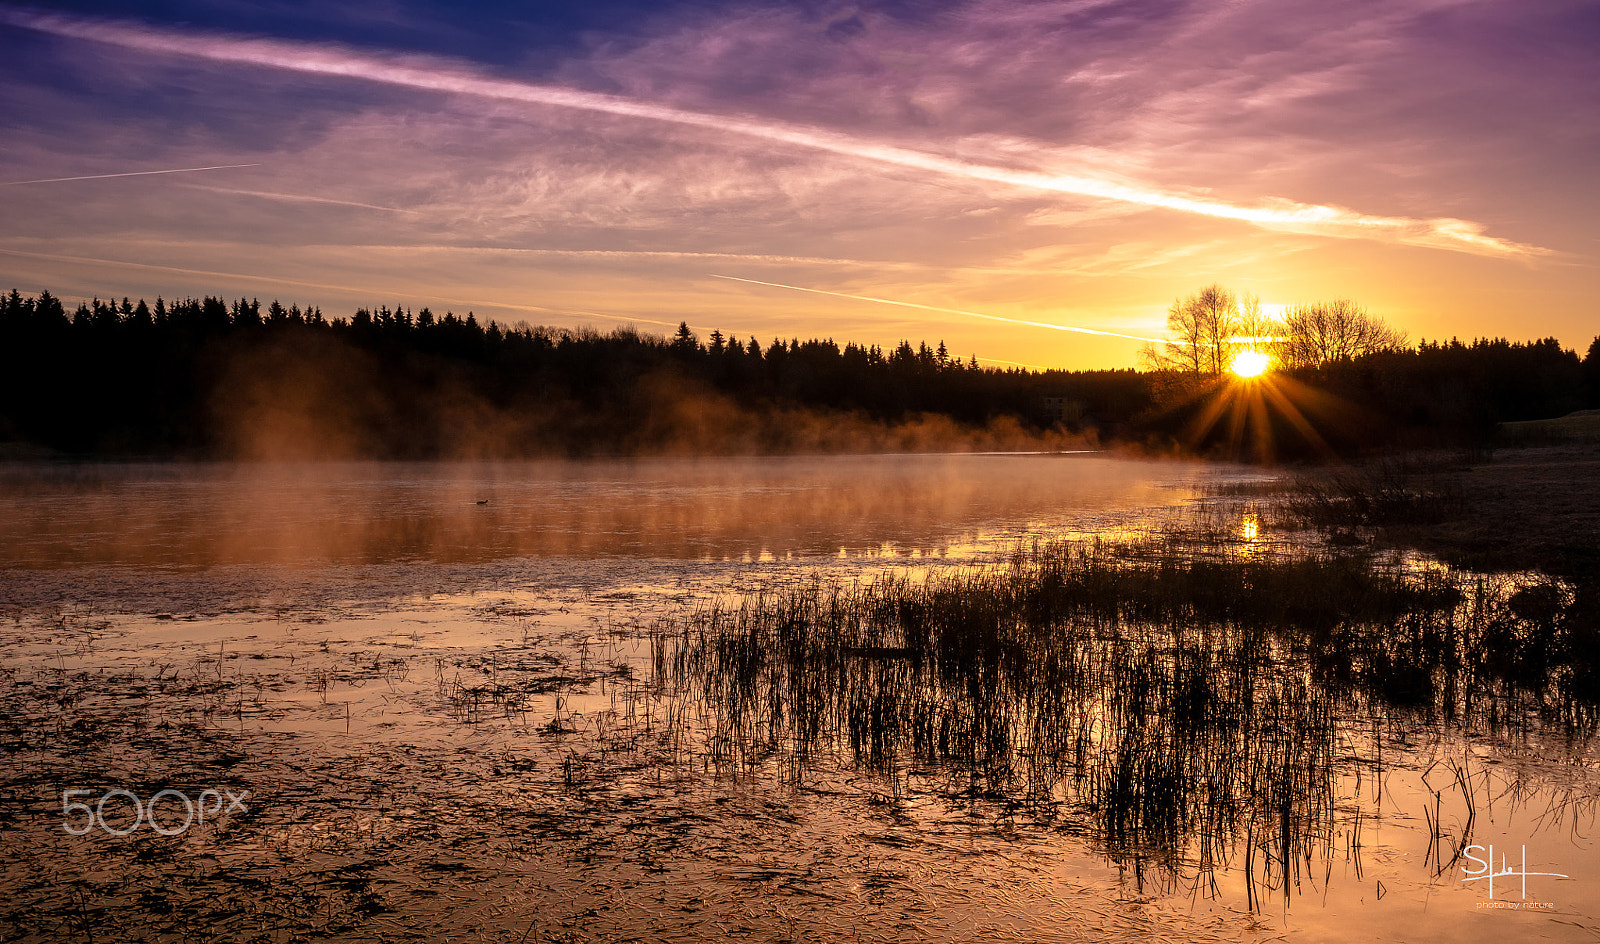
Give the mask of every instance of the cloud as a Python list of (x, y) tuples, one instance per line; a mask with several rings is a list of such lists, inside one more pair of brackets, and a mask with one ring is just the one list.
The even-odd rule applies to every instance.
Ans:
[[(521, 318), (488, 299), (579, 313), (787, 337), (823, 334), (877, 344), (938, 334), (952, 349), (1065, 366), (1128, 364), (1138, 343), (718, 281), (707, 272), (1035, 321), (1159, 336), (1168, 302), (1210, 282), (1256, 289), (1268, 305), (1351, 295), (1418, 336), (1526, 333), (1587, 341), (1592, 335), (1592, 227), (1600, 197), (1589, 181), (1600, 136), (1600, 86), (1592, 77), (1593, 4), (1360, 0), (1334, 5), (1308, 0), (966, 0), (914, 18), (861, 9), (744, 0), (735, 5), (662, 4), (623, 30), (594, 29), (532, 46), (510, 37), (484, 65), (383, 51), (377, 46), (483, 53), (468, 43), (330, 24), (234, 20), (283, 38), (317, 35), (368, 46), (265, 43), (266, 52), (321, 53), (334, 72), (242, 64), (235, 36), (72, 19), (173, 41), (149, 53), (0, 26), (13, 81), (0, 84), (9, 180), (258, 162), (220, 177), (183, 174), (5, 188), (10, 248), (88, 259), (134, 260), (170, 270), (0, 256), (0, 277), (61, 293), (238, 291), (217, 277), (232, 272), (329, 308), (462, 296), (485, 301), (478, 317)], [(1246, 210), (1334, 208), (1335, 219), (1252, 221), (975, 177), (972, 167), (1091, 181)], [(698, 116), (700, 123), (525, 101), (528, 88)], [(375, 64), (465, 80), (468, 91), (440, 91), (360, 77)], [(732, 119), (837, 139), (835, 150), (727, 129)], [(1487, 259), (1549, 260), (1527, 244), (1554, 248), (1574, 265), (1485, 265)], [(917, 159), (896, 163), (849, 151), (866, 146), (896, 147)], [(515, 95), (479, 94), (481, 82), (508, 83)]]
[[(784, 149), (818, 151), (937, 178), (996, 185), (1008, 190), (1082, 197), (1200, 217), (1237, 221), (1267, 229), (1319, 236), (1379, 240), (1489, 256), (1526, 257), (1545, 252), (1538, 247), (1490, 235), (1480, 223), (1451, 217), (1427, 218), (1364, 213), (1329, 204), (1270, 198), (1246, 202), (1222, 199), (1198, 191), (1150, 185), (1128, 176), (1028, 164), (1051, 153), (1040, 148), (971, 154), (980, 139), (913, 147), (891, 140), (821, 126), (747, 115), (730, 115), (568, 87), (533, 84), (490, 76), (459, 63), (414, 57), (380, 56), (335, 46), (236, 38), (37, 13), (6, 11), (0, 18), (13, 25), (150, 52), (368, 82), (499, 102), (565, 109), (697, 129), (714, 135), (760, 141)], [(937, 81), (925, 91), (935, 99), (955, 92)], [(1147, 112), (1158, 120), (1178, 106), (1169, 99), (1167, 106)], [(1314, 87), (1289, 94), (1289, 98), (1315, 94)], [(1071, 73), (1077, 79), (1096, 74), (1088, 69)]]

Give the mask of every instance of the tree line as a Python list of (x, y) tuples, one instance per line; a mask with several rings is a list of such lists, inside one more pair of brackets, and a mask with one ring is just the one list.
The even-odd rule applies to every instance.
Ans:
[(684, 325), (670, 339), (624, 327), (608, 332), (498, 323), (397, 305), (358, 309), (348, 317), (326, 317), (320, 309), (220, 297), (86, 302), (70, 312), (48, 292), (29, 299), (14, 290), (0, 302), (0, 442), (27, 443), (70, 454), (211, 455), (329, 454), (400, 458), (464, 455), (601, 455), (694, 451), (729, 452), (1006, 447), (1083, 439), (1060, 429), (1046, 396), (1083, 404), (1075, 431), (1136, 415), (1148, 396), (1136, 370), (1068, 372), (985, 367), (952, 355), (943, 344), (901, 342), (891, 349), (824, 339), (741, 339), (713, 331), (703, 341)]
[(1483, 437), (1501, 420), (1541, 418), (1600, 403), (1600, 338), (1582, 360), (1551, 338), (1527, 343), (1493, 339), (1406, 344), (1404, 337), (1348, 302), (1303, 306), (1278, 322), (1261, 318), (1258, 305), (1214, 285), (1174, 305), (1173, 342), (1147, 354), (1147, 370), (1070, 371), (988, 367), (951, 354), (944, 344), (903, 341), (890, 348), (817, 338), (740, 339), (715, 330), (702, 339), (685, 324), (667, 338), (625, 327), (608, 332), (499, 323), (398, 305), (358, 309), (348, 317), (327, 317), (319, 308), (218, 297), (84, 302), (70, 311), (50, 293), (0, 297), (0, 443), (74, 455), (433, 458), (456, 456), (592, 455), (1050, 447), (1105, 441), (1205, 450), (1217, 444), (1189, 435), (1203, 393), (1224, 384), (1229, 355), (1245, 344), (1272, 350), (1282, 372), (1342, 405), (1328, 420), (1327, 440), (1342, 452), (1402, 444), (1419, 436), (1446, 441)]

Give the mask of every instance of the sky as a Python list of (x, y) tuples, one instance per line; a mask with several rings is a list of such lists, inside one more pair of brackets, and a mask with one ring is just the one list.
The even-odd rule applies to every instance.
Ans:
[(320, 306), (330, 317), (377, 304), (454, 311), (507, 323), (670, 332), (684, 320), (699, 334), (937, 344), (992, 365), (1079, 369), (1135, 367), (1146, 339), (1161, 339), (1171, 302), (1212, 283), (1259, 297), (1265, 310), (1347, 296), (1415, 338), (1552, 337), (1583, 352), (1600, 328), (1600, 5), (1588, 0), (1349, 0), (996, 0), (865, 3), (594, 0), (581, 4), (256, 0), (79, 1), (23, 6), (0, 2), (0, 287), (65, 298), (224, 295)]

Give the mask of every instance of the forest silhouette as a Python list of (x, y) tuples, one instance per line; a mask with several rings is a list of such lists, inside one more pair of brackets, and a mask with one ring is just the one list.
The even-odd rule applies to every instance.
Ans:
[[(1221, 436), (1190, 437), (1196, 398), (1172, 397), (1172, 384), (1222, 385), (1227, 379), (1135, 370), (1063, 371), (984, 367), (937, 344), (902, 342), (890, 349), (826, 339), (741, 339), (713, 331), (703, 340), (683, 325), (672, 338), (621, 328), (608, 332), (479, 322), (476, 316), (386, 306), (328, 319), (319, 308), (218, 297), (85, 302), (71, 311), (47, 291), (29, 298), (14, 290), (0, 301), (0, 441), (10, 453), (108, 457), (409, 459), (678, 454), (748, 454), (1056, 448), (1119, 443), (1160, 451), (1226, 452)], [(1342, 455), (1406, 446), (1486, 443), (1499, 422), (1547, 418), (1600, 404), (1600, 337), (1582, 358), (1552, 338), (1520, 343), (1499, 339), (1421, 343), (1296, 368), (1287, 374), (1321, 394), (1328, 407), (1313, 415), (1322, 448)], [(1279, 458), (1297, 457), (1296, 435), (1285, 428)]]

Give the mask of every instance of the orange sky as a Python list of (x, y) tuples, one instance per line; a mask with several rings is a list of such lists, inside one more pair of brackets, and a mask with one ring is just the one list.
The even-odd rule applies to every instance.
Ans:
[(1583, 4), (1407, 2), (1339, 6), (1282, 0), (1234, 4), (966, 3), (920, 17), (868, 6), (657, 6), (613, 34), (604, 23), (518, 35), (526, 25), (488, 9), (458, 20), (418, 0), (376, 34), (364, 21), (248, 22), (201, 3), (180, 21), (108, 15), (91, 4), (59, 16), (0, 9), (0, 51), (14, 65), (2, 92), (15, 123), (1, 148), (0, 284), (65, 296), (239, 294), (319, 305), (332, 316), (373, 304), (446, 307), (508, 322), (668, 330), (684, 319), (699, 332), (866, 341), (928, 340), (991, 363), (1076, 368), (1135, 366), (1141, 341), (1055, 327), (1157, 337), (1172, 299), (1215, 281), (1273, 307), (1347, 295), (1416, 337), (1553, 336), (1582, 351), (1600, 331), (1596, 167), (1600, 90), (1591, 58), (1597, 20)]

